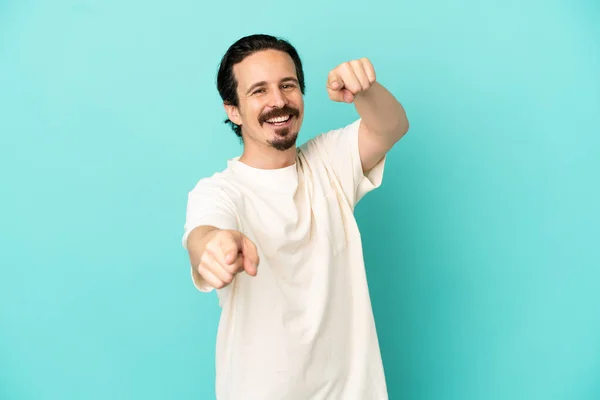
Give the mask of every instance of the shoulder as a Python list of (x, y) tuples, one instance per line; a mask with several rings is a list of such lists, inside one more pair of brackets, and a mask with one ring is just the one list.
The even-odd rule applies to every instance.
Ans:
[(329, 159), (336, 156), (336, 154), (347, 154), (349, 149), (356, 147), (358, 143), (358, 135), (361, 119), (359, 118), (348, 124), (339, 128), (333, 129), (319, 133), (300, 146), (300, 150), (309, 160), (314, 158)]
[(239, 191), (236, 187), (236, 182), (235, 178), (227, 168), (225, 170), (214, 173), (212, 175), (201, 178), (195, 182), (195, 183), (189, 191), (189, 196), (199, 196), (205, 199), (213, 199), (216, 201), (234, 201)]
[(317, 135), (310, 139), (301, 146), (301, 149), (305, 151), (312, 151), (322, 148), (334, 147), (330, 150), (336, 150), (335, 146), (344, 141), (350, 142), (358, 138), (358, 134), (361, 120), (360, 118), (344, 126), (319, 133)]
[(200, 178), (196, 181), (191, 190), (192, 192), (196, 192), (209, 190), (217, 188), (225, 187), (228, 185), (228, 181), (227, 176), (225, 171), (221, 172), (217, 172), (212, 175)]
[(184, 228), (183, 245), (187, 247), (187, 237), (192, 230), (199, 226), (208, 225), (217, 227), (221, 229), (238, 229), (239, 225), (238, 211), (236, 205), (236, 197), (227, 177), (228, 173), (220, 172), (198, 180), (188, 193), (187, 198), (186, 215)]

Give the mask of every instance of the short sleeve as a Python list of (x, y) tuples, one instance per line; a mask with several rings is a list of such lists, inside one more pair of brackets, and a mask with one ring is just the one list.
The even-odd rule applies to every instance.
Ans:
[(184, 232), (182, 240), (183, 247), (187, 250), (187, 239), (192, 230), (199, 226), (213, 226), (220, 229), (224, 229), (239, 230), (237, 216), (233, 202), (220, 185), (212, 178), (205, 178), (199, 182), (188, 194)]
[(334, 130), (321, 134), (313, 139), (312, 145), (323, 160), (328, 164), (344, 192), (349, 203), (353, 207), (368, 193), (377, 188), (382, 184), (386, 155), (371, 170), (364, 174), (362, 168), (362, 163), (360, 157), (358, 141), (358, 135), (361, 119), (359, 119), (342, 128)]

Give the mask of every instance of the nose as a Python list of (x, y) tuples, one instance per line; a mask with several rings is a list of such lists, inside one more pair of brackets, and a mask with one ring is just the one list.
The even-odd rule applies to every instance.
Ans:
[(271, 91), (271, 95), (269, 101), (271, 107), (276, 108), (280, 108), (287, 104), (287, 100), (284, 94), (281, 90), (277, 89)]

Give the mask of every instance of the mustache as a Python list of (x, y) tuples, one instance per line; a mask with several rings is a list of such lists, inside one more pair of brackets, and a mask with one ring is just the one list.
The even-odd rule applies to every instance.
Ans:
[(268, 111), (259, 117), (259, 122), (262, 124), (269, 119), (289, 115), (293, 116), (298, 117), (300, 113), (298, 109), (291, 107), (286, 105), (286, 106)]

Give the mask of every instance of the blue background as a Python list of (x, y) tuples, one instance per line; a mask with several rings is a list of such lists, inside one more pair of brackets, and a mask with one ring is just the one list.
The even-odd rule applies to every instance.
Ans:
[(347, 1), (290, 3), (235, 0), (229, 2), (112, 0), (0, 0), (0, 399), (214, 399), (214, 343), (219, 312), (215, 294), (203, 295), (192, 287), (186, 254), (181, 245), (187, 193), (197, 180), (225, 167), (227, 159), (241, 153), (240, 143), (222, 121), (225, 116), (214, 84), (218, 62), (226, 48), (241, 36), (259, 32), (286, 37), (297, 47), (305, 64), (307, 84), (306, 114), (301, 141), (354, 120), (354, 106), (330, 102), (324, 86), (328, 70), (351, 58), (370, 57), (381, 81), (405, 105), (411, 124), (410, 132), (390, 153), (383, 187), (363, 199), (356, 212), (363, 234), (370, 287), (391, 399), (464, 400), (600, 399), (600, 199), (600, 4), (596, 1)]

